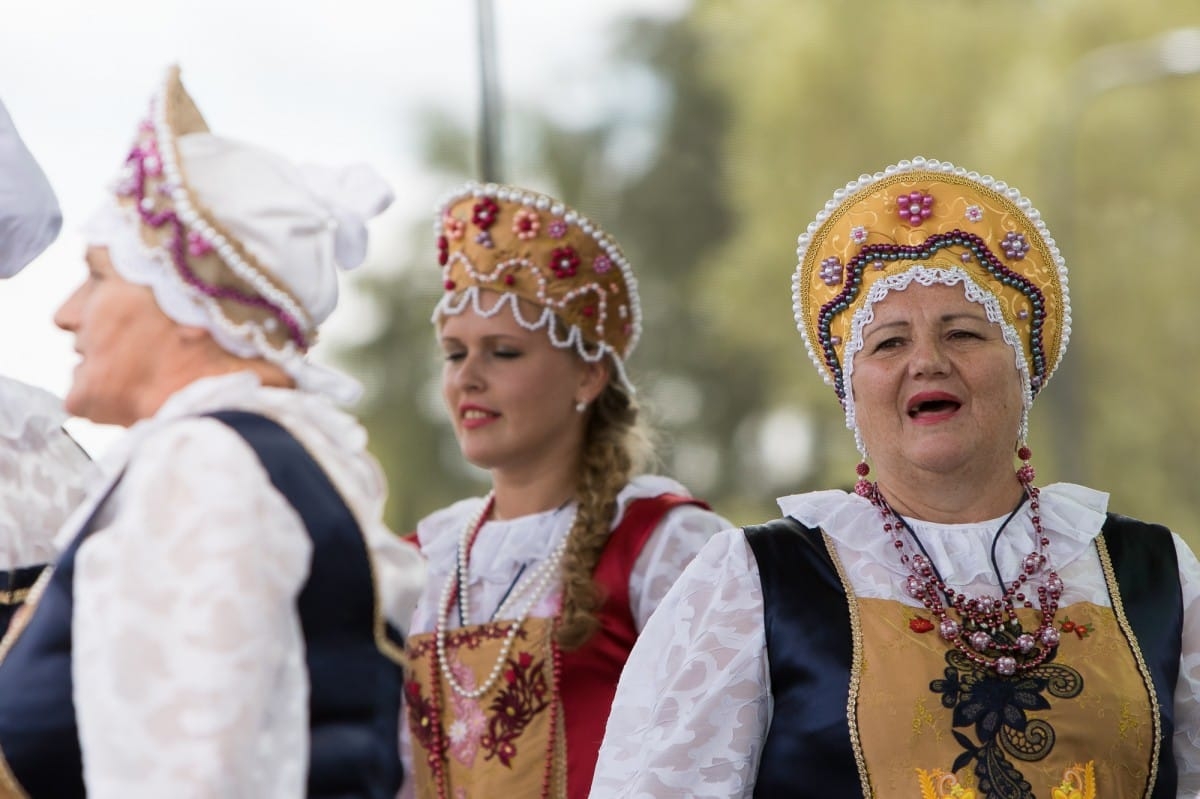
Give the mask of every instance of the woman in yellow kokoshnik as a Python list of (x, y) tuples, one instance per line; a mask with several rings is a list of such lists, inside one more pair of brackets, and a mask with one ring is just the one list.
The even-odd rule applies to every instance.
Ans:
[(1200, 780), (1200, 565), (1185, 543), (1166, 529), (1107, 512), (1107, 494), (1073, 484), (1036, 485), (1026, 439), (1028, 412), (1063, 356), (1071, 326), (1065, 264), (1037, 211), (1014, 187), (947, 163), (917, 158), (859, 178), (838, 191), (799, 240), (794, 292), (796, 320), (818, 371), (834, 387), (862, 456), (855, 492), (816, 491), (779, 499), (784, 519), (715, 536), (664, 600), (629, 659), (614, 704), (593, 787), (594, 797), (687, 795), (701, 797), (791, 796), (966, 797), (993, 799), (1195, 796)]

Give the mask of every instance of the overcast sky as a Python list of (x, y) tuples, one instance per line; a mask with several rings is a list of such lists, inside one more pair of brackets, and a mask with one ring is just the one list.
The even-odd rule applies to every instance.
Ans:
[[(0, 21), (0, 93), (17, 126), (54, 184), (66, 217), (63, 236), (20, 276), (0, 285), (0, 372), (63, 394), (75, 361), (69, 336), (52, 327), (52, 312), (83, 275), (78, 229), (121, 164), (148, 99), (167, 64), (179, 63), (188, 89), (215, 132), (271, 147), (296, 160), (331, 163), (366, 160), (380, 170), (397, 188), (398, 202), (371, 224), (373, 234), (392, 225), (404, 230), (450, 188), (422, 169), (411, 125), (419, 111), (436, 105), (472, 124), (477, 103), (475, 0), (286, 0), (7, 0)], [(553, 102), (583, 117), (600, 113), (613, 94), (603, 67), (612, 21), (628, 13), (681, 14), (688, 0), (495, 0), (499, 69), (506, 104)], [(113, 434), (85, 424), (72, 427), (92, 451), (102, 450)], [(330, 338), (353, 336), (335, 313)]]

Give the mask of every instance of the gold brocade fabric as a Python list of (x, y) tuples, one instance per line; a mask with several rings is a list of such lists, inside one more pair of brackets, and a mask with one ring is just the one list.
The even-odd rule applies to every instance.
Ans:
[[(858, 732), (874, 795), (883, 799), (900, 797), (984, 799), (996, 795), (1057, 799), (1097, 797), (1142, 797), (1147, 789), (1155, 735), (1151, 700), (1134, 656), (1112, 610), (1084, 602), (1059, 609), (1055, 619), (1062, 638), (1055, 658), (1028, 672), (1005, 679), (974, 664), (938, 635), (932, 614), (888, 600), (860, 599), (863, 661), (857, 709)], [(1036, 611), (1019, 610), (1025, 630), (1037, 629)], [(988, 779), (1005, 790), (986, 790)]]
[[(566, 789), (566, 745), (551, 648), (552, 619), (525, 619), (494, 685), (476, 700), (456, 694), (435, 664), (436, 642), (434, 633), (414, 635), (407, 640), (406, 715), (412, 742), (415, 795), (424, 799), (439, 797), (435, 767), (443, 773), (444, 796), (456, 799), (564, 797)], [(486, 681), (499, 655), (512, 621), (502, 621), (451, 630), (446, 633), (446, 656), (460, 686), (470, 691)], [(440, 724), (444, 751), (437, 753), (435, 724)]]

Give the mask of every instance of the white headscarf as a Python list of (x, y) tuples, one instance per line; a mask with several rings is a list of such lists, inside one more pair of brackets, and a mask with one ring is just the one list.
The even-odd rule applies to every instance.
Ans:
[[(373, 169), (361, 164), (343, 167), (300, 166), (262, 148), (203, 131), (175, 133), (160, 101), (152, 108), (156, 158), (161, 158), (161, 176), (154, 179), (156, 209), (174, 214), (186, 227), (188, 236), (206, 235), (225, 266), (244, 278), (246, 269), (264, 271), (284, 290), (272, 286), (262, 274), (251, 274), (258, 293), (282, 305), (294, 317), (302, 317), (310, 331), (324, 321), (337, 305), (339, 269), (355, 269), (366, 257), (368, 219), (382, 212), (394, 200), (390, 187)], [(285, 369), (301, 389), (323, 393), (347, 404), (357, 399), (362, 387), (353, 378), (309, 362), (302, 347), (273, 345), (263, 334), (279, 325), (276, 317), (234, 323), (214, 296), (198, 288), (181, 273), (168, 245), (151, 246), (142, 235), (144, 218), (119, 185), (116, 193), (89, 219), (84, 232), (89, 245), (107, 247), (115, 268), (126, 280), (150, 287), (161, 309), (177, 323), (207, 328), (221, 347), (242, 358), (264, 357)], [(168, 78), (168, 88), (183, 92), (174, 71)], [(205, 214), (224, 231), (218, 235), (202, 221)], [(256, 263), (252, 267), (235, 252), (235, 243)], [(131, 178), (127, 164), (126, 189)]]
[(54, 241), (61, 227), (62, 217), (55, 195), (43, 172), (21, 139), (4, 105), (0, 101), (0, 278), (10, 277), (18, 272)]

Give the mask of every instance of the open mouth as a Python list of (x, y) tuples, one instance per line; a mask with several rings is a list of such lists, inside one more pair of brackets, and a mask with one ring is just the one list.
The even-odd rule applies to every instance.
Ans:
[(915, 419), (926, 417), (941, 417), (952, 415), (963, 405), (959, 400), (949, 394), (939, 394), (935, 395), (920, 395), (911, 400), (906, 411), (910, 418)]

